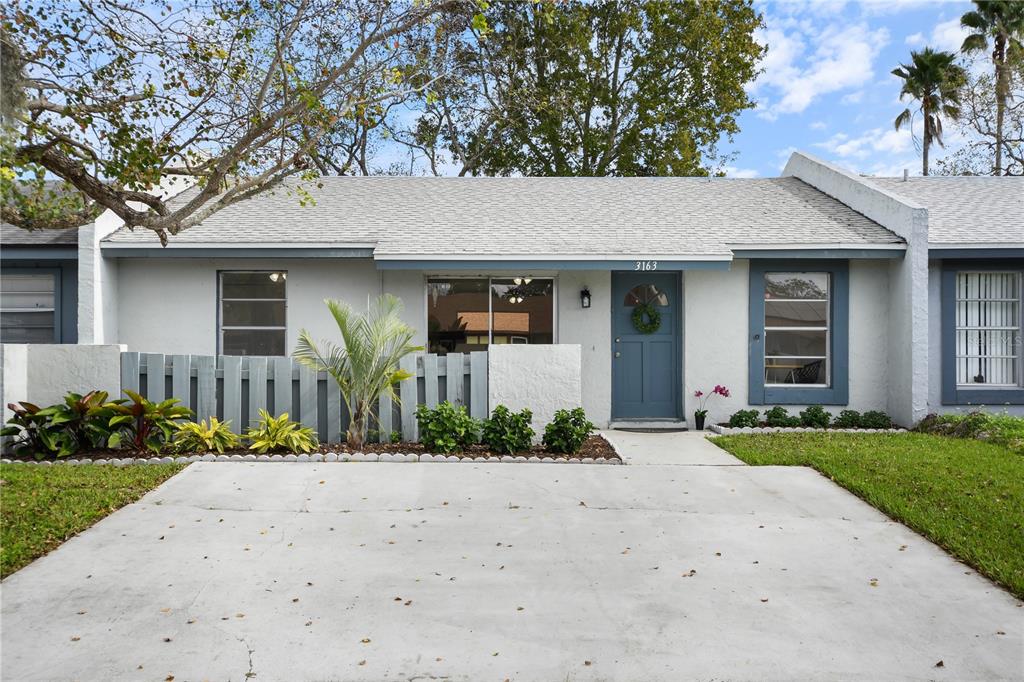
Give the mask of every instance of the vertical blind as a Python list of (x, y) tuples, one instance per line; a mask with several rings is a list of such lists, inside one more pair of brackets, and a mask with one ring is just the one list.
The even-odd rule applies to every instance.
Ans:
[(1016, 272), (960, 272), (957, 277), (956, 306), (956, 376), (958, 385), (1016, 386), (1020, 384), (1021, 338), (1021, 275)]

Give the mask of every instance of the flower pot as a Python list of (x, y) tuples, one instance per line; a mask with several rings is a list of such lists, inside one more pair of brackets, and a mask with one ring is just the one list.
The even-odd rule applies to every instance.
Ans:
[(704, 430), (705, 425), (705, 421), (706, 415), (697, 413), (694, 413), (694, 422), (695, 430)]

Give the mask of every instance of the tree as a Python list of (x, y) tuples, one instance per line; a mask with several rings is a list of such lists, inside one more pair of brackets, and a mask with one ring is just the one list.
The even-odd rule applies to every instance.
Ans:
[(602, 1), (492, 2), (485, 11), (487, 36), (465, 24), (445, 32), (446, 39), (428, 47), (434, 73), (450, 73), (453, 77), (437, 79), (435, 87), (420, 91), (422, 113), (410, 127), (392, 129), (395, 138), (426, 158), (432, 172), (439, 173), (447, 160), (460, 175), (604, 176), (707, 175), (725, 163), (715, 147), (723, 136), (730, 137), (738, 130), (737, 115), (754, 105), (743, 88), (758, 74), (758, 63), (766, 50), (753, 39), (763, 20), (749, 0), (626, 0)]
[[(929, 150), (933, 143), (943, 147), (943, 118), (958, 119), (960, 112), (960, 89), (967, 77), (963, 68), (955, 63), (956, 56), (952, 52), (938, 51), (926, 46), (923, 50), (911, 52), (911, 65), (903, 64), (891, 72), (903, 80), (900, 96), (901, 100), (908, 97), (919, 102), (919, 110), (923, 119), (922, 150), (922, 171), (924, 176), (929, 176)], [(896, 130), (912, 125), (913, 112), (907, 107), (894, 121)]]
[(974, 0), (976, 9), (965, 13), (961, 18), (961, 25), (974, 31), (965, 38), (961, 50), (966, 53), (982, 51), (987, 49), (990, 37), (993, 45), (991, 55), (995, 76), (995, 99), (996, 105), (995, 128), (994, 175), (1003, 175), (1004, 129), (1005, 115), (1011, 88), (1011, 62), (1024, 55), (1021, 40), (1024, 35), (1024, 3), (1004, 0)]
[(326, 371), (338, 384), (350, 416), (346, 442), (352, 449), (360, 449), (364, 444), (373, 408), (381, 395), (387, 395), (397, 402), (399, 398), (394, 389), (396, 383), (413, 376), (399, 367), (399, 361), (408, 354), (424, 350), (411, 344), (415, 331), (401, 320), (402, 302), (394, 295), (384, 294), (373, 303), (365, 315), (356, 313), (348, 304), (334, 300), (325, 301), (338, 327), (343, 342), (341, 346), (323, 341), (323, 351), (305, 329), (301, 330), (297, 346), (293, 354), (299, 362), (318, 371)]
[(996, 172), (995, 151), (1002, 149), (1002, 175), (1024, 175), (1024, 58), (1010, 62), (1009, 95), (1004, 111), (1004, 121), (1002, 130), (997, 132), (997, 103), (995, 91), (995, 78), (992, 73), (972, 68), (967, 69), (967, 81), (962, 90), (961, 114), (957, 124), (959, 136), (965, 140), (960, 148), (937, 162), (937, 175), (990, 175)]
[[(57, 0), (11, 0), (0, 21), (2, 115), (0, 182), (4, 220), (28, 228), (58, 227), (87, 221), (109, 208), (128, 226), (154, 230), (162, 241), (227, 206), (279, 185), (296, 174), (310, 181), (322, 172), (343, 171), (356, 163), (383, 105), (431, 84), (418, 76), (422, 66), (409, 49), (412, 33), (447, 15), (477, 16), (475, 0), (192, 0), (172, 4), (148, 0), (95, 0), (78, 4)], [(151, 189), (169, 181), (199, 187), (186, 200), (172, 205)], [(56, 175), (76, 191), (45, 192), (45, 179)]]

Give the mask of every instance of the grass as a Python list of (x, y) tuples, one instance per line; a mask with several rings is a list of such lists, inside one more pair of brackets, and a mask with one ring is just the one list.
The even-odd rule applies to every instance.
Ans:
[(1011, 416), (1005, 413), (992, 413), (978, 410), (963, 414), (928, 415), (918, 426), (917, 431), (964, 438), (974, 438), (1006, 446), (1019, 454), (1024, 454), (1024, 417)]
[(1020, 597), (1024, 599), (1024, 457), (998, 444), (918, 433), (878, 434), (832, 433), (780, 433), (734, 435), (715, 438), (714, 442), (750, 465), (789, 465), (810, 466), (896, 520), (915, 530)]
[(176, 464), (118, 467), (108, 466), (68, 466), (36, 467), (6, 464), (0, 466), (0, 577), (6, 577), (123, 506), (136, 500), (184, 467)]

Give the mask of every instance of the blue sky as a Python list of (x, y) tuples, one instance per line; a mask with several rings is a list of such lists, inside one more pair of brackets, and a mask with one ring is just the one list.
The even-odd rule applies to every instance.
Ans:
[[(735, 177), (766, 177), (778, 175), (792, 149), (804, 150), (858, 172), (876, 175), (899, 175), (905, 167), (914, 175), (920, 175), (920, 156), (909, 130), (894, 131), (893, 120), (908, 105), (899, 101), (899, 80), (889, 72), (908, 59), (911, 51), (929, 45), (937, 49), (957, 51), (965, 35), (959, 24), (959, 17), (973, 6), (971, 2), (931, 0), (873, 0), (853, 3), (840, 0), (800, 1), (757, 1), (758, 9), (764, 13), (766, 27), (757, 38), (770, 49), (763, 65), (765, 71), (748, 90), (758, 102), (757, 109), (745, 112), (740, 119), (741, 131), (728, 148), (738, 153), (726, 173)], [(947, 148), (956, 149), (956, 135), (951, 126), (947, 131)], [(946, 153), (933, 148), (933, 160)]]

